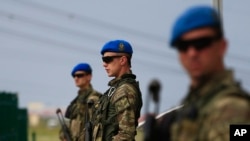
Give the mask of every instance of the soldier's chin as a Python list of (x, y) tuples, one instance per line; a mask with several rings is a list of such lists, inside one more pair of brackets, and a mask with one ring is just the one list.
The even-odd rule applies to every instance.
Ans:
[(190, 74), (192, 78), (199, 78), (203, 76), (203, 73), (199, 71), (192, 71), (188, 73)]
[(112, 74), (107, 72), (107, 73), (109, 77), (113, 77), (113, 75)]

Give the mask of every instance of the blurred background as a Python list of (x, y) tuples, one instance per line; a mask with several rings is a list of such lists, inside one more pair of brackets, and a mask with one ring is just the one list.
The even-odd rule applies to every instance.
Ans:
[[(102, 64), (100, 50), (107, 41), (117, 39), (123, 39), (129, 41), (133, 47), (134, 51), (132, 62), (132, 72), (137, 75), (143, 96), (144, 105), (140, 114), (145, 114), (145, 101), (148, 94), (148, 86), (153, 79), (157, 79), (161, 84), (159, 111), (163, 112), (178, 105), (188, 88), (188, 80), (187, 76), (179, 64), (176, 51), (170, 48), (168, 43), (172, 25), (177, 16), (190, 6), (200, 4), (206, 4), (213, 5), (213, 0), (160, 0), (156, 1), (144, 0), (133, 0), (119, 1), (115, 0), (103, 1), (68, 0), (0, 0), (0, 40), (1, 44), (0, 49), (0, 92), (1, 90), (0, 103), (1, 114), (5, 115), (1, 121), (1, 131), (8, 131), (4, 129), (11, 124), (14, 127), (8, 127), (9, 135), (20, 129), (20, 135), (15, 134), (16, 137), (26, 134), (28, 135), (21, 140), (54, 141), (58, 140), (58, 134), (59, 125), (55, 112), (57, 108), (61, 108), (63, 112), (70, 102), (76, 96), (77, 90), (70, 74), (72, 69), (77, 63), (86, 62), (92, 66), (93, 72), (92, 86), (100, 92), (103, 92), (108, 89), (107, 82), (113, 78), (108, 78)], [(228, 1), (224, 0), (222, 3), (222, 13), (226, 38), (229, 40), (229, 49), (225, 60), (228, 67), (233, 69), (237, 78), (246, 90), (250, 91), (250, 58), (249, 54), (250, 50), (248, 46), (250, 42), (248, 38), (250, 31), (249, 25), (250, 21), (249, 15), (250, 11), (249, 7), (250, 1), (246, 0), (236, 1)], [(8, 136), (0, 131), (0, 141)], [(11, 115), (18, 117), (18, 119), (7, 119)], [(27, 133), (24, 128), (27, 122)]]

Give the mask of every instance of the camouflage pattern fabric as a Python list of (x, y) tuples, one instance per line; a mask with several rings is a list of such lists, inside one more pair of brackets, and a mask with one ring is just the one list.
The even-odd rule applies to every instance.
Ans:
[[(91, 85), (90, 86), (88, 89), (80, 91), (79, 89), (77, 97), (74, 99), (68, 107), (65, 114), (65, 117), (69, 119), (69, 127), (71, 134), (72, 140), (75, 141), (84, 141), (85, 130), (84, 127), (86, 120), (86, 111), (88, 110), (89, 119), (93, 118), (92, 117), (93, 112), (93, 108), (91, 108), (87, 109), (87, 101), (92, 100), (93, 100), (96, 104), (99, 99), (101, 95), (101, 94), (93, 89)], [(60, 136), (62, 136), (61, 134)]]
[(232, 71), (228, 70), (220, 74), (219, 74), (198, 88), (190, 91), (187, 97), (183, 100), (184, 107), (180, 110), (179, 110), (175, 120), (171, 127), (171, 141), (229, 141), (229, 125), (234, 123), (238, 123), (250, 124), (250, 101), (249, 96), (246, 92), (242, 90), (240, 86), (234, 81)]
[(138, 83), (135, 80), (135, 75), (130, 74), (126, 74), (120, 78), (112, 80), (109, 83), (110, 88), (104, 95), (101, 99), (99, 104), (95, 106), (98, 110), (97, 109), (96, 120), (95, 125), (93, 133), (93, 141), (133, 141), (135, 137), (136, 133), (136, 128), (138, 124), (138, 119), (140, 116), (140, 112), (142, 105), (142, 101), (141, 94)]

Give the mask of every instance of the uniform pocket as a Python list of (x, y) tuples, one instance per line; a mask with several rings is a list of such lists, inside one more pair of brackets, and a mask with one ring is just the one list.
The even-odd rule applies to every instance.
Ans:
[(101, 124), (99, 122), (98, 124), (94, 126), (93, 133), (93, 141), (102, 141), (102, 137), (103, 129)]
[(81, 127), (80, 129), (82, 122), (78, 120), (72, 120), (70, 128), (71, 132), (73, 138), (78, 138), (80, 134), (80, 131)]

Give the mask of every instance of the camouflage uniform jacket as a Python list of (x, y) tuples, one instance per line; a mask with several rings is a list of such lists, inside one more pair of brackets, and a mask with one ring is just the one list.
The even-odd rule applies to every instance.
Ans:
[(138, 124), (138, 119), (140, 116), (140, 112), (142, 105), (142, 100), (138, 82), (135, 81), (136, 76), (132, 74), (124, 74), (121, 78), (117, 78), (110, 81), (109, 84), (110, 88), (105, 92), (98, 105), (96, 105), (98, 110), (96, 110), (96, 118), (95, 127), (93, 133), (93, 141), (133, 141), (135, 137), (136, 133), (136, 128)]
[[(84, 141), (84, 125), (86, 121), (86, 117), (87, 118), (91, 119), (92, 113), (92, 108), (87, 109), (87, 103), (89, 100), (93, 100), (94, 103), (96, 103), (101, 95), (101, 94), (93, 89), (91, 85), (87, 88), (87, 89), (78, 91), (78, 95), (76, 97), (70, 104), (67, 108), (65, 115), (65, 117), (69, 119), (69, 129), (71, 133), (72, 140), (75, 141)], [(87, 117), (86, 112), (88, 109), (88, 116), (90, 117)]]
[(183, 102), (184, 106), (178, 113), (175, 119), (175, 121), (171, 127), (171, 140), (174, 141), (229, 141), (229, 125), (235, 123), (243, 123), (250, 124), (250, 102), (249, 95), (234, 81), (232, 72), (231, 70), (227, 70), (220, 74), (219, 74), (205, 82), (199, 87), (191, 90)]

